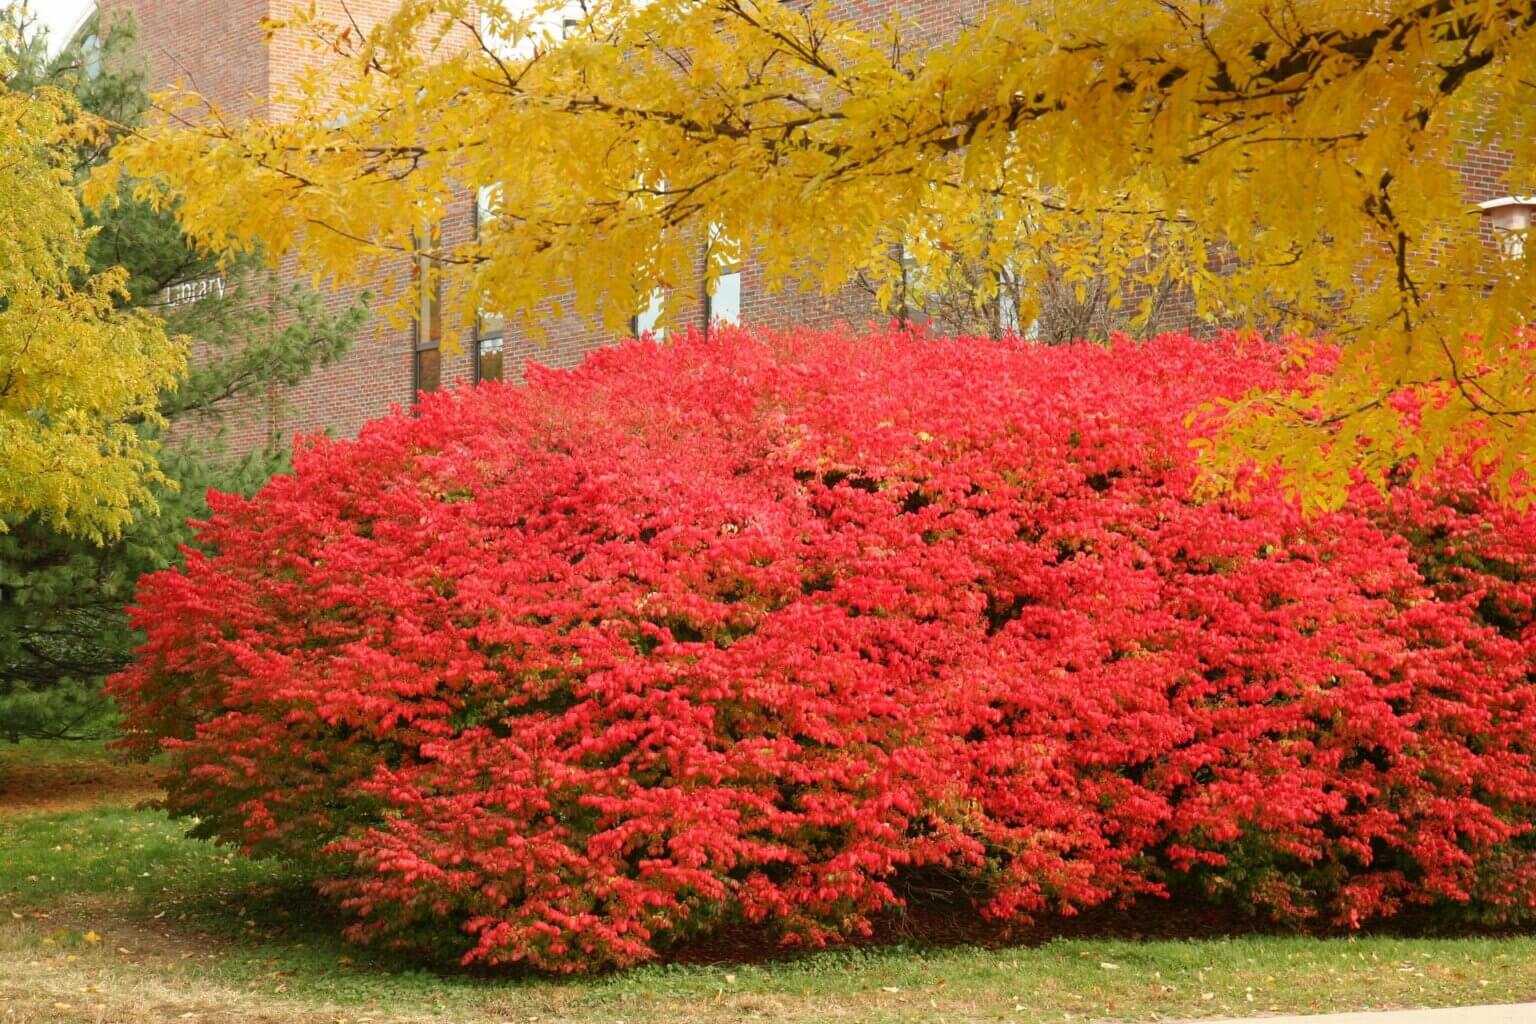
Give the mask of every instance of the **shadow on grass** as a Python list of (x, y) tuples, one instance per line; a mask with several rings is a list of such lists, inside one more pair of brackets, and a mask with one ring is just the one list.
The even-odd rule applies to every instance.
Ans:
[[(783, 944), (770, 930), (746, 923), (724, 927), (702, 939), (668, 948), (652, 964), (658, 967), (733, 967), (795, 964), (830, 951), (935, 953), (963, 949), (1035, 949), (1065, 940), (1092, 942), (1198, 942), (1266, 937), (1332, 939), (1503, 938), (1536, 935), (1531, 928), (1482, 927), (1450, 922), (1428, 910), (1409, 912), (1365, 930), (1323, 926), (1299, 928), (1267, 920), (1233, 907), (1182, 899), (1145, 898), (1133, 904), (1100, 906), (1074, 915), (1042, 915), (1025, 926), (1006, 926), (984, 918), (964, 894), (907, 894), (907, 907), (892, 910), (876, 918), (872, 934), (819, 950)], [(312, 882), (291, 875), (283, 881), (201, 893), (180, 899), (173, 927), (185, 931), (187, 941), (204, 936), (246, 947), (256, 944), (292, 960), (295, 954), (327, 971), (340, 962), (387, 974), (418, 973), (461, 982), (549, 981), (549, 976), (520, 966), (463, 966), (451, 955), (354, 945), (340, 936), (353, 919), (315, 892)]]
[[(447, 981), (541, 977), (518, 968), (465, 968), (445, 949), (434, 954), (356, 946), (340, 937), (350, 918), (317, 893), (301, 867), (272, 860), (250, 860), (212, 844), (187, 838), (183, 826), (152, 811), (100, 806), (91, 810), (0, 818), (0, 904), (77, 921), (82, 932), (109, 914), (167, 956), (201, 955), (211, 951), (251, 966), (279, 959), (285, 968), (334, 976), (339, 966), (386, 975), (424, 972)], [(1229, 907), (1211, 906), (1183, 894), (1176, 900), (1144, 899), (1131, 907), (1101, 907), (1072, 917), (1046, 916), (1023, 928), (1007, 929), (977, 914), (973, 897), (950, 879), (912, 878), (905, 892), (909, 907), (880, 916), (871, 935), (839, 947), (870, 954), (899, 949), (927, 951), (1040, 947), (1060, 940), (1151, 942), (1294, 936), (1298, 933)], [(808, 959), (805, 950), (785, 946), (767, 929), (741, 924), (667, 951), (659, 960), (661, 966), (781, 965)], [(1360, 933), (1318, 927), (1303, 933), (1320, 938), (1497, 938), (1531, 932), (1451, 926), (1430, 912), (1419, 912)]]

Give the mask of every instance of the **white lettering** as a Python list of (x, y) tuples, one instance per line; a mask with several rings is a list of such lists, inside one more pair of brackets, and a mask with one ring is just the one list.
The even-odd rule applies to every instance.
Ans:
[(177, 283), (163, 288), (160, 297), (161, 305), (174, 306), (192, 303), (211, 297), (223, 298), (225, 294), (225, 283), (221, 275), (212, 277)]

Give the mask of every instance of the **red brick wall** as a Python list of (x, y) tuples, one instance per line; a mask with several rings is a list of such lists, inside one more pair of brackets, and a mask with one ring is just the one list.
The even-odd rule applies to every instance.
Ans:
[(152, 91), (180, 83), (194, 89), (228, 112), (245, 117), (260, 112), (268, 96), (268, 61), (260, 20), (267, 15), (270, 0), (99, 0), (103, 26), (126, 16), (136, 23), (138, 56), (143, 62)]

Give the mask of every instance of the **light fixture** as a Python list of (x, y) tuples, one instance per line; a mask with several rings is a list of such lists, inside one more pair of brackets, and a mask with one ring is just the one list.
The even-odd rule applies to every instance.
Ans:
[(1485, 201), (1478, 204), (1484, 220), (1491, 228), (1505, 255), (1514, 258), (1523, 256), (1525, 236), (1536, 217), (1536, 196), (1506, 196)]

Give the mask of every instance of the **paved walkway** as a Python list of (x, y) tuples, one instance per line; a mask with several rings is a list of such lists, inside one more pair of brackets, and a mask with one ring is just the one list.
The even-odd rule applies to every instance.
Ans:
[[(1296, 1016), (1278, 1016), (1251, 1018), (1243, 1024), (1536, 1024), (1536, 1003), (1434, 1009), (1423, 1009)], [(1212, 1021), (1207, 1024), (1237, 1024), (1237, 1022)]]

